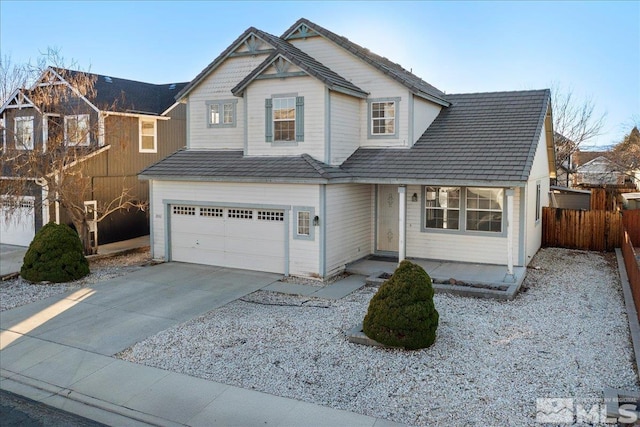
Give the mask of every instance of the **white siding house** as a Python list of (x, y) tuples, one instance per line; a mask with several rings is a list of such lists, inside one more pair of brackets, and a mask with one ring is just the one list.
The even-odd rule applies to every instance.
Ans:
[(350, 262), (376, 255), (502, 265), (507, 273), (515, 266), (525, 266), (541, 245), (540, 210), (548, 203), (549, 179), (554, 173), (553, 145), (549, 90), (447, 95), (405, 69), (303, 18), (278, 37), (250, 27), (176, 97), (189, 106), (188, 147), (140, 173), (141, 179), (149, 180), (153, 197), (152, 214), (153, 257), (258, 270), (308, 277), (327, 278), (342, 272)]

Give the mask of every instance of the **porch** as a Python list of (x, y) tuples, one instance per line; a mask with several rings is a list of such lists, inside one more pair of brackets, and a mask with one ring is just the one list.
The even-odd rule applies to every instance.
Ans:
[[(411, 261), (423, 267), (432, 279), (435, 292), (446, 292), (464, 296), (469, 296), (507, 300), (513, 299), (519, 290), (526, 275), (526, 267), (518, 266), (513, 266), (513, 274), (508, 274), (507, 266), (424, 259), (417, 259), (407, 258)], [(363, 275), (367, 277), (367, 283), (372, 284), (381, 283), (386, 279), (378, 277), (383, 273), (393, 274), (398, 264), (397, 258), (385, 257), (372, 255), (366, 258), (356, 261), (348, 265), (346, 271), (352, 274)]]

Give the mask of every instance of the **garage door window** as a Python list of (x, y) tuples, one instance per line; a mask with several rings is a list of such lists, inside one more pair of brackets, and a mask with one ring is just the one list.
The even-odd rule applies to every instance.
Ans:
[(217, 208), (201, 207), (200, 210), (200, 216), (209, 217), (223, 217), (223, 209), (221, 208)]
[(173, 214), (178, 215), (186, 215), (195, 216), (195, 210), (196, 208), (192, 206), (186, 206), (177, 205), (173, 206)]
[(228, 212), (228, 218), (247, 219), (253, 219), (253, 212), (252, 210), (240, 209), (229, 209)]
[(270, 221), (283, 222), (284, 220), (284, 212), (280, 211), (274, 211), (258, 210), (257, 214), (258, 216), (258, 220), (266, 221)]

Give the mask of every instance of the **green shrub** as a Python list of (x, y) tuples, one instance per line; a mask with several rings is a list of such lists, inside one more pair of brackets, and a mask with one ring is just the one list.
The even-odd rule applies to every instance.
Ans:
[(439, 316), (433, 301), (434, 292), (431, 279), (422, 267), (406, 260), (402, 261), (390, 279), (383, 283), (370, 302), (363, 324), (363, 332), (370, 338), (388, 346), (401, 347), (408, 349), (417, 349), (429, 347), (435, 342)]
[(77, 280), (90, 273), (88, 262), (84, 255), (83, 247), (77, 233), (65, 224), (59, 225), (51, 222), (40, 229), (36, 234), (25, 255), (20, 273), (23, 278), (32, 282), (48, 281), (57, 283)]

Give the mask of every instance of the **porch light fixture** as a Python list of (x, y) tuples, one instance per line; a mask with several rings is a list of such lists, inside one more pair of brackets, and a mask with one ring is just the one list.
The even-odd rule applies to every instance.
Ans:
[(313, 224), (314, 226), (318, 226), (319, 224), (319, 218), (316, 214), (316, 216), (314, 216), (313, 220)]
[(418, 196), (417, 193), (413, 193), (412, 197), (412, 201), (415, 202), (419, 201), (418, 200)]

